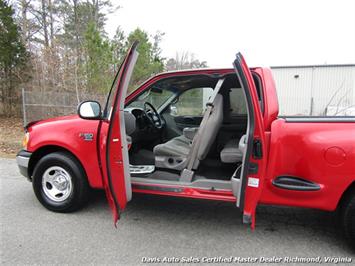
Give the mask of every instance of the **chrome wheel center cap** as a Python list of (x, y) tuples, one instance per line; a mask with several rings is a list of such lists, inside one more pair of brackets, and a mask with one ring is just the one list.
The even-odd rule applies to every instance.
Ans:
[(67, 180), (64, 176), (60, 175), (58, 175), (55, 179), (53, 183), (54, 183), (55, 187), (59, 190), (64, 190), (66, 189), (68, 185), (68, 181)]

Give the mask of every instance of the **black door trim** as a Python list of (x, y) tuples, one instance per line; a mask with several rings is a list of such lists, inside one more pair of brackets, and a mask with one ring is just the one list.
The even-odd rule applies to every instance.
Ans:
[(285, 175), (287, 176), (280, 176), (273, 180), (272, 184), (276, 187), (287, 190), (304, 191), (317, 191), (321, 189), (320, 185), (316, 183), (309, 181), (299, 177)]

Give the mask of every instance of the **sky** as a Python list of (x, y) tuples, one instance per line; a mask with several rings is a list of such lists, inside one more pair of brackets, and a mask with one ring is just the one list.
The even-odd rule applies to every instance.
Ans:
[(153, 35), (157, 30), (165, 33), (161, 44), (163, 58), (175, 57), (176, 52), (191, 52), (201, 61), (207, 61), (209, 67), (231, 67), (236, 54), (239, 50), (244, 56), (249, 66), (309, 65), (316, 64), (336, 64), (355, 63), (355, 0), (337, 0), (331, 1), (305, 0), (271, 0), (265, 1), (211, 0), (148, 0), (112, 0), (112, 4), (122, 6), (114, 13), (109, 15), (106, 27), (109, 36), (113, 36), (117, 27), (121, 26), (126, 34), (138, 27)]

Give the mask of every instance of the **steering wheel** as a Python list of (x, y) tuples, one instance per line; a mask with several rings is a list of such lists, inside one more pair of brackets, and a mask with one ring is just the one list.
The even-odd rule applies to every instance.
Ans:
[(152, 126), (156, 128), (157, 129), (161, 129), (163, 124), (162, 121), (162, 120), (159, 114), (152, 104), (148, 102), (146, 102), (145, 101), (143, 110), (145, 114)]

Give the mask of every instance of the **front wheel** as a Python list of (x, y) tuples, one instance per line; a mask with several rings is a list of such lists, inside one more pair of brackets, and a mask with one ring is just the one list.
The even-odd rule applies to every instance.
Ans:
[(352, 191), (354, 192), (350, 194), (344, 201), (341, 207), (341, 223), (345, 236), (350, 244), (355, 250), (355, 190)]
[(39, 160), (34, 170), (33, 179), (33, 188), (37, 198), (43, 206), (52, 211), (59, 212), (72, 212), (83, 206), (86, 203), (90, 189), (87, 180), (86, 175), (82, 167), (75, 157), (68, 153), (64, 152), (55, 152), (45, 156)]

